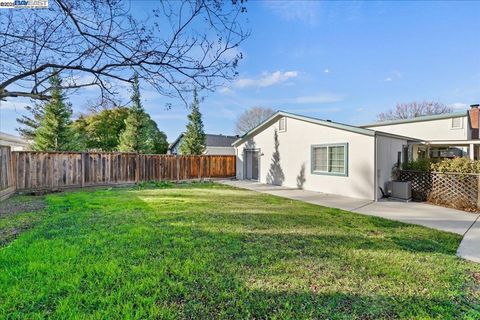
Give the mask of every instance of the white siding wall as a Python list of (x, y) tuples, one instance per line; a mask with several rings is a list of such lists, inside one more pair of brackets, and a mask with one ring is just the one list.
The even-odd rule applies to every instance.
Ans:
[(467, 116), (460, 117), (462, 120), (462, 128), (458, 129), (452, 129), (452, 118), (424, 121), (378, 126), (373, 125), (366, 128), (380, 131), (429, 141), (436, 140), (465, 140), (470, 139), (471, 131), (469, 127)]
[(403, 145), (407, 145), (407, 141), (402, 139), (382, 136), (377, 136), (377, 176), (378, 180), (377, 194), (377, 198), (381, 198), (382, 195), (380, 190), (378, 187), (382, 187), (386, 191), (386, 183), (391, 179), (393, 166), (397, 163), (398, 152), (402, 152)]
[[(237, 179), (243, 179), (243, 148), (260, 149), (260, 182), (279, 184), (290, 187), (302, 187), (307, 190), (323, 192), (373, 200), (375, 196), (374, 185), (374, 137), (311, 123), (291, 118), (287, 118), (286, 132), (278, 132), (278, 143), (279, 165), (275, 170), (275, 176), (272, 180), (272, 158), (275, 151), (274, 134), (276, 128), (278, 131), (278, 120), (268, 127), (237, 147)], [(348, 176), (339, 176), (311, 174), (311, 146), (317, 144), (331, 144), (334, 143), (348, 143)]]

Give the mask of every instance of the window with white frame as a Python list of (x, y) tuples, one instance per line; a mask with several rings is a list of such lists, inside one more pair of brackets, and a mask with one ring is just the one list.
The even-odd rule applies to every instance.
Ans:
[(463, 128), (463, 118), (459, 117), (457, 118), (452, 118), (452, 120), (451, 125), (452, 129), (459, 129)]
[(286, 130), (286, 117), (283, 117), (279, 119), (279, 125), (278, 123), (279, 128), (279, 132), (285, 132)]
[(312, 145), (312, 173), (317, 174), (348, 175), (348, 144), (343, 144), (319, 145)]

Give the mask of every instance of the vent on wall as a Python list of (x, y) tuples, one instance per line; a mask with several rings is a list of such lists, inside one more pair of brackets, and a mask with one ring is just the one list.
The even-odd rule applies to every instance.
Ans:
[(278, 123), (279, 128), (279, 132), (285, 132), (287, 127), (286, 118), (287, 117), (283, 117), (279, 119), (279, 125)]
[(463, 118), (459, 118), (461, 117), (457, 118), (452, 118), (452, 121), (451, 125), (452, 129), (459, 129), (463, 127)]

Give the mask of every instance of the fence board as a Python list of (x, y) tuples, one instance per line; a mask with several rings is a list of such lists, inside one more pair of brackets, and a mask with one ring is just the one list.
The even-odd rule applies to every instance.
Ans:
[(14, 167), (14, 158), (13, 160), (10, 147), (6, 146), (0, 146), (0, 200), (6, 199), (15, 192), (15, 188)]
[(87, 153), (69, 152), (45, 152), (25, 151), (11, 152), (9, 148), (0, 146), (0, 156), (2, 165), (0, 169), (0, 191), (10, 188), (22, 191), (49, 190), (90, 186), (128, 184), (143, 181), (166, 181), (235, 177), (235, 156), (219, 156), (215, 155), (197, 156), (151, 155), (128, 153), (111, 153), (91, 152)]

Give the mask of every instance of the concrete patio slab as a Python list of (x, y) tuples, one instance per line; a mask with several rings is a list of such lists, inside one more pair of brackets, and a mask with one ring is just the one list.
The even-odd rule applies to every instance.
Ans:
[(250, 181), (238, 180), (221, 180), (220, 183), (236, 187), (269, 194), (323, 206), (337, 208), (350, 211), (361, 214), (379, 217), (402, 222), (420, 225), (439, 230), (455, 233), (464, 236), (457, 253), (461, 257), (471, 261), (480, 262), (480, 223), (479, 214), (471, 213), (443, 207), (431, 205), (426, 203), (394, 201), (390, 200), (375, 202), (370, 200), (353, 198), (298, 189), (280, 186), (268, 185)]
[(464, 235), (477, 218), (477, 214), (470, 213), (453, 209), (417, 202), (385, 201), (379, 201), (357, 210), (352, 210), (355, 212), (408, 223), (416, 224), (444, 231), (455, 233), (460, 235)]
[(269, 185), (256, 182), (241, 180), (222, 180), (218, 182), (236, 187), (246, 189), (278, 196), (324, 206), (342, 209), (351, 211), (358, 208), (374, 202), (370, 200), (362, 199), (358, 199), (336, 195), (321, 193), (310, 191), (280, 186)]
[(464, 236), (464, 237), (457, 251), (457, 255), (465, 259), (480, 263), (480, 220), (478, 216), (476, 221)]

